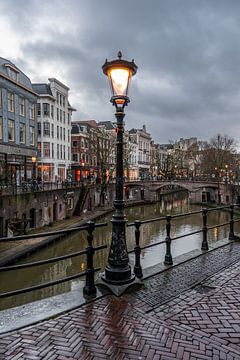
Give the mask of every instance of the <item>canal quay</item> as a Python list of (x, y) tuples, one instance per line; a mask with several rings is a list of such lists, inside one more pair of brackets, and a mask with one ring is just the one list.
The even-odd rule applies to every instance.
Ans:
[[(139, 283), (120, 296), (113, 295), (108, 289), (98, 286), (95, 295), (84, 295), (85, 280), (78, 278), (52, 286), (0, 299), (0, 359), (56, 359), (60, 360), (83, 359), (240, 359), (240, 311), (239, 307), (240, 291), (240, 243), (237, 236), (239, 232), (238, 209), (225, 206), (218, 210), (209, 209), (207, 216), (207, 224), (208, 230), (204, 232), (204, 211), (201, 206), (190, 205), (187, 193), (181, 192), (165, 196), (163, 200), (154, 204), (142, 204), (124, 209), (128, 221), (126, 232), (131, 267), (136, 266), (134, 253), (136, 234), (136, 219), (142, 220), (139, 229), (141, 252), (140, 261), (143, 275)], [(4, 272), (0, 272), (1, 294), (70, 276), (76, 273), (87, 269), (86, 254), (82, 254), (77, 257), (35, 267)], [(13, 264), (30, 263), (83, 250), (87, 245), (87, 229), (67, 235)], [(111, 234), (110, 215), (101, 210), (95, 223), (108, 225), (96, 227), (93, 233), (94, 247), (101, 247), (104, 243), (109, 246)], [(166, 222), (167, 214), (171, 214), (171, 252), (173, 265), (166, 265), (166, 244), (165, 240), (169, 218)], [(103, 248), (94, 254), (94, 268), (103, 270), (107, 257), (107, 249)], [(62, 229), (63, 222), (52, 225), (51, 231)], [(68, 227), (78, 224), (77, 218), (67, 220)], [(86, 223), (92, 214), (88, 212), (81, 223)], [(208, 250), (201, 250), (204, 244), (207, 240)], [(158, 217), (159, 221), (147, 222)], [(186, 232), (193, 234), (185, 237)]]

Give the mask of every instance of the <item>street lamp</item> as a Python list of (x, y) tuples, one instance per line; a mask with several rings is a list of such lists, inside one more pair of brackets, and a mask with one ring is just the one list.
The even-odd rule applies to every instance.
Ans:
[(137, 66), (133, 60), (130, 62), (122, 59), (122, 53), (118, 51), (118, 59), (111, 61), (106, 61), (102, 67), (104, 74), (108, 76), (112, 93), (111, 102), (116, 108), (115, 116), (117, 121), (117, 131), (116, 151), (117, 155), (116, 168), (116, 196), (114, 202), (115, 211), (112, 217), (112, 238), (108, 258), (108, 264), (106, 265), (105, 272), (102, 276), (103, 283), (105, 283), (116, 295), (120, 295), (130, 283), (134, 281), (135, 277), (129, 264), (129, 260), (126, 242), (125, 227), (126, 229), (126, 219), (123, 211), (124, 207), (123, 193), (124, 185), (123, 149), (124, 117), (124, 108), (130, 101), (127, 95), (131, 77), (137, 73)]

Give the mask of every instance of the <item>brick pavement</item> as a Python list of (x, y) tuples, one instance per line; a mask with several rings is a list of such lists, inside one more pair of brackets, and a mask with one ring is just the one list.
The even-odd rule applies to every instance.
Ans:
[[(0, 359), (9, 360), (21, 359), (26, 360), (42, 359), (46, 360), (101, 359), (121, 360), (126, 359), (145, 359), (149, 360), (166, 359), (183, 359), (187, 360), (208, 359), (236, 359), (240, 360), (240, 261), (238, 260), (224, 270), (215, 274), (196, 287), (186, 290), (177, 296), (173, 294), (172, 300), (167, 303), (152, 306), (136, 293), (127, 294), (119, 298), (109, 295), (55, 319), (43, 322), (36, 325), (6, 334), (0, 336)], [(145, 290), (147, 294), (150, 287), (149, 279), (146, 283)]]

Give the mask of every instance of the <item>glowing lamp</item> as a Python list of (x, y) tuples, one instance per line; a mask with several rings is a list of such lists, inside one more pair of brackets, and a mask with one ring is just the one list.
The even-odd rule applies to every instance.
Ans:
[(107, 61), (107, 59), (102, 67), (104, 74), (108, 76), (109, 81), (112, 94), (111, 102), (118, 108), (123, 108), (130, 101), (128, 97), (128, 92), (130, 81), (132, 76), (136, 74), (137, 70), (137, 66), (134, 62), (134, 60), (131, 62), (122, 59), (122, 54), (119, 50), (118, 55), (118, 59), (111, 61)]

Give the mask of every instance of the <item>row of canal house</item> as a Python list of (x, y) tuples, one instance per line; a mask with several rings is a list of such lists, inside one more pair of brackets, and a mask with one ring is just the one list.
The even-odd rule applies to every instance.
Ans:
[(67, 178), (67, 174), (71, 164), (71, 122), (72, 112), (76, 110), (69, 104), (69, 88), (54, 78), (50, 78), (48, 83), (36, 84), (31, 83), (30, 79), (14, 64), (10, 61), (0, 57), (0, 183), (5, 184), (14, 184), (18, 185), (36, 178), (46, 181), (50, 181), (63, 180)]
[[(98, 122), (94, 120), (80, 121), (72, 121), (72, 115), (75, 110), (69, 103), (69, 87), (54, 78), (49, 78), (47, 83), (31, 83), (30, 79), (15, 65), (7, 59), (0, 58), (0, 182), (20, 185), (34, 178), (48, 182), (53, 182), (66, 180), (79, 180), (87, 178), (101, 179), (115, 177), (116, 154), (115, 150), (116, 130), (114, 123), (107, 121)], [(168, 157), (173, 148), (169, 145), (160, 145), (153, 142), (151, 135), (144, 124), (141, 129), (131, 129), (124, 132), (125, 140), (124, 161), (125, 175), (129, 180), (146, 179), (161, 175), (168, 163)]]

